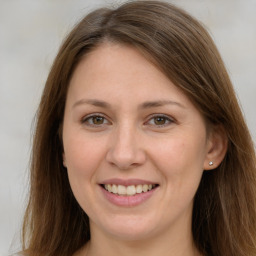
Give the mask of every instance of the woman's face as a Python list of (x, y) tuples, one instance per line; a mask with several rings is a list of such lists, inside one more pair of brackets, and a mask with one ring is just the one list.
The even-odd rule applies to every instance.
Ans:
[(90, 219), (91, 232), (128, 240), (157, 236), (171, 231), (177, 234), (191, 229), (191, 220), (193, 199), (199, 184), (204, 168), (208, 163), (206, 159), (210, 144), (207, 138), (205, 123), (200, 113), (186, 96), (154, 65), (133, 48), (119, 44), (104, 43), (85, 57), (77, 67), (70, 82), (65, 109), (63, 132), (64, 153), (63, 154), (64, 164), (67, 168), (70, 183), (75, 197)]

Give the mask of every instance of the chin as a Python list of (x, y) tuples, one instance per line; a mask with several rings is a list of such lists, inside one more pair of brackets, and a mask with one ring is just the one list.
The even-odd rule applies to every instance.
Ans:
[(144, 218), (134, 217), (136, 218), (130, 218), (126, 219), (122, 218), (118, 218), (118, 220), (114, 221), (106, 222), (102, 226), (102, 227), (105, 231), (105, 233), (107, 233), (112, 236), (122, 240), (129, 241), (136, 241), (141, 240), (152, 237), (156, 231), (156, 227), (152, 226), (153, 223), (157, 223), (154, 221), (148, 221)]
[(117, 229), (119, 230), (109, 230), (110, 233), (111, 231), (111, 236), (114, 237), (119, 240), (128, 241), (132, 242), (133, 241), (139, 241), (153, 237), (153, 232), (147, 229), (142, 229), (144, 230), (138, 229), (123, 230)]

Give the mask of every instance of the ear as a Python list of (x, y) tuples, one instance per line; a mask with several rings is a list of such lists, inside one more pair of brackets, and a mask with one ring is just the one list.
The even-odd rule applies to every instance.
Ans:
[(204, 163), (204, 170), (209, 170), (217, 168), (225, 157), (227, 150), (228, 141), (226, 133), (223, 127), (219, 125), (211, 128), (211, 130), (208, 135), (207, 148), (207, 152), (206, 157)]
[(67, 167), (66, 164), (66, 159), (64, 151), (62, 155), (63, 162), (63, 166), (66, 168)]

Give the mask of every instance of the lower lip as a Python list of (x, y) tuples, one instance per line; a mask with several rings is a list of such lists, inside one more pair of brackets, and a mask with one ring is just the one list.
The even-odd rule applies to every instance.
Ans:
[(133, 207), (141, 204), (150, 198), (157, 189), (158, 188), (155, 188), (147, 192), (139, 193), (141, 194), (136, 194), (132, 196), (120, 196), (116, 194), (109, 192), (102, 187), (100, 186), (101, 189), (106, 199), (113, 204), (119, 206), (129, 207)]

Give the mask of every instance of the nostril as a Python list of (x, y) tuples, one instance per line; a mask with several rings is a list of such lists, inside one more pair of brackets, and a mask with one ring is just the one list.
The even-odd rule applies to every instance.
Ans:
[(145, 151), (139, 147), (139, 139), (138, 141), (135, 137), (136, 132), (132, 129), (128, 129), (127, 127), (122, 128), (124, 129), (120, 128), (120, 129), (115, 135), (115, 137), (113, 133), (113, 136), (109, 142), (109, 146), (108, 150), (106, 154), (106, 158), (107, 162), (118, 167), (121, 170), (125, 170), (136, 167), (144, 163), (146, 159)]

